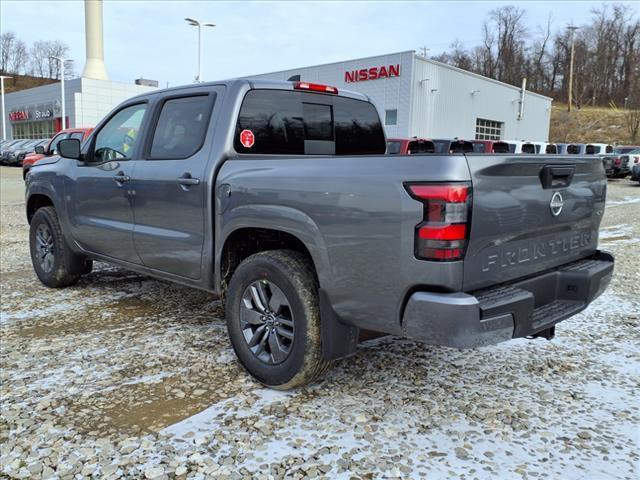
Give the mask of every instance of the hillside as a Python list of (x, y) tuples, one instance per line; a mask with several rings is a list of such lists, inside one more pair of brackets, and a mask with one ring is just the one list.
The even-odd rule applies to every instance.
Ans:
[(598, 107), (584, 107), (579, 110), (575, 109), (569, 113), (566, 106), (562, 104), (554, 104), (552, 108), (550, 131), (550, 142), (563, 143), (574, 142), (578, 143), (597, 142), (613, 144), (621, 144), (628, 143), (630, 139), (626, 126), (625, 111), (621, 109)]
[(4, 80), (5, 93), (9, 93), (31, 88), (58, 82), (58, 80), (47, 78), (36, 77), (27, 75), (19, 75), (9, 73), (5, 74), (14, 78)]

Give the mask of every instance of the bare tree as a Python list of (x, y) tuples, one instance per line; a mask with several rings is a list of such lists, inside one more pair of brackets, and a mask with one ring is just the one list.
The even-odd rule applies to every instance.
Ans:
[(9, 71), (8, 69), (10, 62), (10, 58), (11, 54), (16, 38), (15, 34), (12, 32), (4, 32), (0, 37), (0, 70), (4, 73)]
[(6, 32), (1, 35), (0, 42), (0, 71), (19, 74), (21, 73), (25, 73), (28, 63), (28, 52), (25, 42), (17, 38), (13, 32)]
[[(56, 40), (54, 41), (37, 41), (33, 43), (30, 53), (31, 65), (31, 73), (36, 76), (56, 79), (60, 79), (60, 62), (52, 57), (64, 57), (68, 56), (69, 48), (63, 41)], [(68, 76), (72, 71), (72, 67), (70, 71), (68, 66), (64, 67)]]
[[(547, 18), (546, 25), (533, 30), (531, 35), (525, 24), (525, 10), (511, 6), (504, 6), (491, 11), (482, 25), (483, 39), (479, 45), (466, 48), (458, 42), (452, 44), (449, 50), (436, 58), (447, 63), (505, 82), (518, 85), (523, 76), (527, 76), (532, 90), (566, 101), (568, 85), (570, 37), (565, 25), (559, 25), (554, 32), (551, 17)], [(578, 105), (590, 104), (605, 105), (612, 103), (620, 105), (627, 99), (632, 100), (640, 94), (640, 22), (633, 8), (626, 4), (605, 3), (599, 8), (592, 10), (592, 20), (579, 28), (575, 35), (574, 76), (574, 99)]]

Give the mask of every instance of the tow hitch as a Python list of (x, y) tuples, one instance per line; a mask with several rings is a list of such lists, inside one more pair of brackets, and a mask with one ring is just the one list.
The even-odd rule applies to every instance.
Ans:
[(555, 336), (555, 325), (548, 328), (535, 333), (533, 335), (525, 337), (528, 339), (532, 339), (532, 340), (540, 337), (548, 340), (552, 340)]

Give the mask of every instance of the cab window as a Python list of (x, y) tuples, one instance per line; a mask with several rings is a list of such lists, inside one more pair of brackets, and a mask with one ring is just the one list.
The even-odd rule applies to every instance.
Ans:
[(130, 159), (138, 142), (138, 135), (144, 116), (147, 106), (146, 104), (138, 104), (124, 108), (114, 115), (101, 129), (96, 136), (94, 146), (93, 161), (102, 163), (117, 159), (118, 160)]
[(154, 133), (150, 153), (150, 159), (185, 159), (191, 157), (202, 147), (206, 134), (211, 108), (211, 101), (208, 95), (193, 96), (169, 99), (164, 102)]

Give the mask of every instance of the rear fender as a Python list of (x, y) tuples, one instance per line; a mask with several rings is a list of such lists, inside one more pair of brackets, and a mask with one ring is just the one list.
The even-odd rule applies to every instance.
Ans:
[[(327, 251), (322, 234), (313, 219), (303, 212), (294, 208), (277, 205), (254, 204), (240, 206), (224, 212), (219, 246), (224, 245), (228, 237), (235, 231), (242, 228), (261, 228), (281, 231), (294, 236), (303, 243), (309, 252), (314, 264), (320, 287), (319, 292), (320, 310), (322, 322), (323, 353), (325, 360), (332, 360), (346, 356), (355, 352), (358, 338), (359, 328), (341, 322), (333, 308), (327, 292), (321, 287), (330, 281), (330, 266)], [(215, 268), (216, 276), (216, 288), (221, 289), (221, 258), (222, 248), (218, 248), (216, 254)]]

